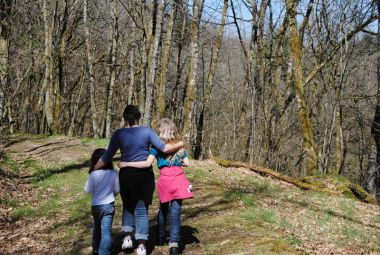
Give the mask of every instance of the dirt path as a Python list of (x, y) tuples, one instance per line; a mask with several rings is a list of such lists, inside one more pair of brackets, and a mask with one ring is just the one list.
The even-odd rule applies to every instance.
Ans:
[[(245, 169), (221, 168), (211, 161), (194, 161), (186, 172), (193, 185), (196, 198), (184, 202), (181, 233), (182, 238), (181, 247), (183, 254), (195, 255), (208, 254), (380, 254), (380, 210), (379, 206), (364, 204), (350, 199), (338, 197), (330, 197), (323, 194), (303, 191), (282, 182), (260, 176)], [(0, 163), (1, 202), (0, 209), (0, 254), (91, 254), (91, 228), (90, 197), (82, 193), (83, 185), (86, 179), (89, 156), (94, 148), (106, 146), (107, 141), (73, 139), (59, 136), (49, 137), (34, 137), (16, 136), (1, 140), (0, 150), (3, 151)], [(168, 246), (159, 247), (154, 245), (155, 235), (155, 217), (158, 203), (156, 199), (150, 209), (151, 222), (149, 250), (152, 255), (168, 254)], [(114, 254), (124, 254), (120, 249), (121, 201), (118, 197), (116, 203), (117, 208), (113, 228), (114, 239), (113, 250)]]

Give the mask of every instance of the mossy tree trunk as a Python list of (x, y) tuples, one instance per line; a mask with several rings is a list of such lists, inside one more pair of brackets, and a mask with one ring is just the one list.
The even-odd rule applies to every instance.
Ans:
[(196, 85), (198, 77), (197, 72), (198, 65), (199, 47), (199, 31), (201, 15), (202, 5), (203, 7), (204, 0), (195, 0), (193, 3), (193, 14), (191, 30), (190, 57), (188, 80), (183, 116), (184, 119), (182, 133), (185, 138), (185, 142), (187, 145), (191, 145), (190, 130), (193, 118), (193, 110), (196, 93)]
[(167, 26), (165, 39), (163, 45), (163, 51), (161, 61), (161, 69), (159, 85), (158, 98), (158, 119), (164, 117), (164, 113), (166, 108), (166, 99), (165, 95), (166, 91), (166, 85), (169, 68), (169, 62), (171, 46), (172, 37), (174, 25), (177, 15), (177, 9), (180, 2), (179, 0), (173, 0), (172, 3), (172, 11), (169, 18)]
[(304, 83), (302, 61), (302, 48), (299, 36), (297, 29), (296, 19), (297, 9), (299, 2), (298, 0), (286, 0), (286, 7), (289, 14), (289, 20), (290, 40), (292, 56), (293, 67), (294, 87), (298, 105), (298, 111), (300, 124), (302, 128), (303, 138), (303, 143), (305, 155), (306, 165), (306, 173), (310, 175), (314, 174), (317, 170), (318, 157), (315, 148), (314, 138), (310, 120), (308, 107), (304, 93)]

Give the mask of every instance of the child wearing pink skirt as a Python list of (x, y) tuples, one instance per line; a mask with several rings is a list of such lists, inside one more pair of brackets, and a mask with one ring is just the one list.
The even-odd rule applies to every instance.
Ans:
[[(166, 241), (166, 226), (168, 214), (169, 214), (170, 228), (169, 253), (171, 255), (175, 255), (179, 254), (178, 247), (180, 240), (180, 218), (182, 203), (182, 199), (189, 199), (193, 197), (191, 186), (182, 168), (190, 165), (186, 150), (181, 149), (174, 153), (169, 154), (161, 152), (152, 147), (149, 152), (150, 154), (146, 161), (132, 162), (121, 162), (120, 167), (131, 167), (142, 168), (151, 166), (154, 160), (157, 159), (157, 166), (161, 172), (157, 183), (157, 191), (160, 201), (160, 209), (158, 215), (158, 240), (159, 244), (164, 244)], [(167, 118), (163, 118), (158, 122), (159, 136), (164, 142), (171, 144), (181, 140), (178, 130), (173, 121)]]

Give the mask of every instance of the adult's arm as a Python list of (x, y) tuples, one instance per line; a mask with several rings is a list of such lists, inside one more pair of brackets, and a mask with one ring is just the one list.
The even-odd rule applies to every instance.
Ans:
[(106, 151), (101, 157), (96, 164), (94, 168), (95, 170), (103, 168), (106, 164), (106, 163), (110, 162), (117, 151), (120, 147), (119, 139), (118, 136), (118, 132), (116, 131), (112, 136), (110, 142)]
[(152, 145), (160, 151), (164, 152), (165, 153), (169, 153), (174, 152), (178, 150), (184, 146), (184, 143), (181, 141), (175, 144), (165, 144), (156, 133), (151, 128), (150, 135), (150, 141)]
[(184, 146), (184, 143), (181, 141), (175, 144), (165, 144), (165, 146), (163, 150), (163, 152), (168, 153), (174, 152), (180, 149)]

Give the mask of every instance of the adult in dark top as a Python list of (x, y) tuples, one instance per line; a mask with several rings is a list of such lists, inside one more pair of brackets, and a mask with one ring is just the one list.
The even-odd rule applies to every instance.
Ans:
[[(134, 217), (136, 224), (135, 238), (139, 243), (137, 254), (142, 255), (146, 255), (145, 242), (148, 238), (149, 223), (148, 214), (148, 208), (151, 203), (155, 185), (152, 167), (141, 169), (130, 167), (125, 167), (120, 169), (119, 175), (120, 185), (120, 192), (123, 203), (122, 231), (125, 235), (121, 249), (132, 248), (133, 246), (131, 237), (134, 230)], [(139, 122), (141, 115), (137, 107), (129, 104), (125, 109), (123, 115), (125, 123), (125, 127), (114, 132), (110, 141), (108, 148), (96, 165), (94, 169), (100, 169), (106, 164), (112, 161), (114, 155), (120, 148), (121, 154), (121, 161), (131, 162), (138, 161), (145, 161), (149, 155), (149, 150), (151, 145), (163, 152), (173, 152), (183, 147), (183, 141), (176, 144), (165, 144), (151, 128), (143, 126), (139, 126)]]

